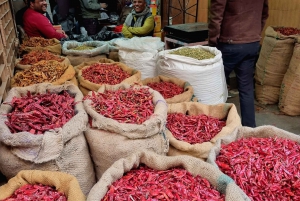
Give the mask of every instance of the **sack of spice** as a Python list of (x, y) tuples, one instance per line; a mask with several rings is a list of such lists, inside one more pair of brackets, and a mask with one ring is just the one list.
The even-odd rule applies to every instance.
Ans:
[(102, 54), (108, 54), (110, 49), (110, 47), (108, 43), (107, 42), (99, 41), (87, 41), (83, 42), (71, 41), (65, 41), (62, 47), (62, 53), (65, 55), (82, 56), (91, 57), (96, 56)]
[(54, 38), (52, 39), (47, 39), (40, 37), (30, 37), (23, 41), (20, 47), (20, 52), (24, 53), (28, 53), (36, 49), (35, 48), (48, 50), (48, 51), (58, 55), (61, 55), (61, 51), (62, 47), (60, 41)]
[(287, 71), (283, 79), (279, 96), (279, 102), (278, 106), (281, 112), (283, 112), (288, 115), (295, 116), (300, 115), (300, 95), (299, 97), (300, 91), (300, 35), (297, 40), (297, 42), (294, 47), (294, 51)]
[[(121, 159), (116, 162), (106, 171), (98, 182), (94, 186), (87, 197), (87, 201), (105, 200), (104, 197), (107, 196), (116, 200), (123, 198), (123, 196), (131, 197), (131, 200), (216, 200), (237, 201), (250, 200), (234, 182), (215, 167), (205, 162), (193, 157), (187, 156), (177, 156), (171, 157), (159, 155), (148, 151), (134, 153), (125, 158)], [(150, 174), (145, 173), (143, 178), (143, 172), (136, 172), (136, 177), (133, 171), (141, 166), (146, 166), (151, 169)], [(124, 185), (118, 185), (123, 179)], [(119, 190), (123, 190), (122, 194)], [(196, 182), (200, 180), (202, 182)]]
[(55, 60), (59, 62), (63, 65), (67, 66), (71, 65), (69, 59), (65, 57), (60, 56), (52, 53), (47, 50), (43, 49), (38, 49), (37, 47), (37, 49), (30, 52), (24, 55), (23, 55), (21, 59), (16, 59), (16, 69), (20, 70), (24, 70), (30, 68), (31, 66), (32, 65), (37, 63), (42, 60)]
[(83, 192), (87, 194), (95, 182), (95, 175), (92, 162), (84, 134), (88, 120), (88, 117), (82, 102), (83, 96), (78, 87), (70, 84), (60, 85), (54, 85), (45, 83), (24, 87), (15, 87), (10, 90), (0, 109), (0, 140), (1, 144), (0, 149), (0, 171), (8, 178), (13, 178), (20, 170), (38, 170), (59, 171), (67, 173), (76, 177), (80, 185)]
[[(292, 28), (286, 27), (275, 27), (269, 26), (265, 31), (265, 37), (264, 37), (258, 60), (256, 64), (255, 77), (256, 84), (261, 85), (260, 90), (255, 90), (257, 101), (263, 104), (274, 104), (278, 103), (280, 87), (284, 76), (288, 68), (293, 52), (297, 30)], [(275, 96), (274, 95), (274, 90), (269, 91), (268, 85), (276, 89)], [(263, 88), (268, 87), (265, 89)]]
[(213, 105), (207, 105), (197, 102), (186, 102), (184, 103), (168, 104), (168, 114), (166, 128), (167, 126), (166, 134), (170, 144), (168, 155), (170, 156), (179, 155), (190, 155), (201, 159), (206, 160), (210, 150), (214, 145), (218, 139), (231, 134), (236, 128), (241, 126), (241, 121), (235, 105), (229, 103)]
[(124, 64), (119, 62), (110, 62), (113, 60), (105, 59), (101, 59), (105, 63), (97, 62), (86, 62), (76, 67), (76, 71), (78, 71), (77, 79), (78, 79), (81, 88), (86, 89), (81, 91), (85, 96), (87, 91), (97, 91), (103, 84), (110, 85), (114, 85), (123, 83), (130, 84), (139, 83), (141, 78), (141, 72), (131, 68), (130, 68)]
[(151, 78), (147, 78), (141, 81), (143, 85), (144, 85), (148, 86), (157, 91), (160, 92), (168, 104), (184, 102), (195, 101), (197, 102), (197, 98), (194, 95), (194, 91), (192, 86), (186, 81), (173, 77), (169, 77), (161, 75), (159, 75), (159, 76)]
[(224, 70), (221, 52), (217, 48), (198, 45), (199, 46), (182, 47), (170, 50), (164, 50), (159, 53), (159, 58), (157, 64), (157, 68), (158, 74), (170, 77), (176, 77), (180, 79), (188, 81), (193, 87), (195, 96), (198, 98), (198, 101), (204, 104), (216, 104), (225, 103), (227, 99), (228, 94)]
[(295, 175), (300, 175), (300, 157), (299, 153), (300, 147), (300, 136), (272, 126), (261, 126), (256, 128), (242, 127), (238, 128), (230, 135), (218, 140), (215, 147), (211, 149), (207, 161), (217, 167), (223, 172), (232, 178), (241, 189), (253, 200), (265, 200), (265, 198), (270, 198), (270, 200), (298, 200), (300, 196), (299, 187), (299, 178)]
[[(15, 191), (22, 187), (26, 185), (38, 185), (40, 184), (48, 187), (52, 187), (52, 189), (61, 193), (62, 197), (66, 197), (66, 200), (86, 201), (85, 195), (83, 194), (81, 189), (77, 180), (74, 176), (62, 172), (54, 171), (29, 170), (28, 170), (21, 170), (16, 176), (12, 178), (4, 185), (0, 186), (0, 200), (4, 200), (13, 195)], [(45, 200), (44, 196), (49, 195), (43, 192), (39, 191), (32, 191), (28, 189), (24, 191), (24, 197), (33, 194), (37, 200)], [(20, 194), (18, 199), (22, 199)], [(18, 192), (21, 193), (23, 192)]]
[(167, 109), (167, 104), (161, 95), (157, 92), (146, 86), (131, 86), (127, 84), (121, 84), (117, 85), (102, 85), (97, 92), (89, 92), (89, 95), (85, 97), (84, 104), (85, 109), (90, 117), (90, 125), (85, 133), (85, 136), (89, 145), (92, 158), (94, 162), (97, 179), (100, 179), (101, 176), (115, 161), (139, 150), (150, 150), (160, 154), (166, 154), (168, 150), (168, 141), (164, 135), (166, 121)]
[(45, 83), (51, 83), (54, 85), (59, 85), (63, 84), (67, 81), (68, 81), (72, 80), (75, 76), (75, 71), (72, 65), (66, 66), (59, 62), (54, 60), (42, 60), (35, 64), (31, 65), (31, 67), (22, 71), (17, 72), (11, 80), (11, 87), (20, 87), (29, 86), (34, 84)]

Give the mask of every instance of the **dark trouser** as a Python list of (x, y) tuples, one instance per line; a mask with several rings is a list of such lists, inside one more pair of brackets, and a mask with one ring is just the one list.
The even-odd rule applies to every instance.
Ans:
[(82, 21), (82, 25), (86, 30), (88, 33), (88, 35), (93, 35), (97, 34), (100, 30), (100, 25), (98, 19), (94, 18), (83, 18)]
[(254, 90), (253, 79), (255, 64), (260, 46), (259, 42), (252, 42), (254, 43), (240, 44), (233, 44), (219, 43), (218, 48), (222, 53), (226, 80), (229, 80), (230, 73), (234, 70), (237, 78), (239, 95), (240, 103), (241, 114), (242, 124), (244, 126), (252, 127), (256, 127), (255, 117), (254, 96)]

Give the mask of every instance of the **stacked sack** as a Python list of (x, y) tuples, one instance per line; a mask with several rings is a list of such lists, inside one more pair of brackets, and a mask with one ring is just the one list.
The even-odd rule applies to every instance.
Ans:
[(212, 47), (200, 46), (192, 46), (190, 47), (182, 47), (170, 50), (161, 51), (159, 54), (159, 58), (157, 64), (158, 74), (170, 77), (175, 77), (184, 80), (188, 81), (192, 86), (194, 90), (195, 95), (199, 102), (206, 104), (214, 104), (225, 103), (228, 95), (227, 88), (222, 59), (222, 55), (220, 51), (216, 48)]
[[(166, 102), (160, 94), (148, 87), (142, 86), (131, 86), (127, 84), (122, 84), (113, 86), (105, 85), (101, 86), (97, 92), (89, 92), (89, 95), (85, 97), (84, 103), (85, 109), (90, 117), (89, 127), (85, 133), (90, 149), (91, 155), (94, 162), (97, 179), (100, 179), (104, 172), (116, 161), (140, 150), (148, 150), (153, 151), (159, 154), (165, 155), (168, 150), (168, 142), (164, 134), (165, 126), (166, 122), (167, 108)], [(109, 94), (113, 94), (110, 98), (106, 98)], [(136, 108), (132, 110), (131, 106)], [(145, 105), (146, 108), (141, 107)]]
[[(8, 95), (0, 109), (0, 140), (1, 144), (0, 149), (0, 170), (8, 179), (16, 176), (19, 171), (24, 170), (37, 170), (58, 171), (67, 173), (76, 177), (84, 194), (88, 193), (95, 182), (95, 175), (91, 158), (89, 152), (88, 145), (84, 136), (84, 132), (88, 121), (88, 117), (82, 102), (83, 96), (77, 86), (67, 84), (65, 85), (38, 84), (26, 87), (15, 87), (10, 90)], [(15, 108), (22, 108), (22, 110), (15, 111)], [(21, 100), (25, 95), (25, 101)], [(56, 106), (59, 101), (60, 106)], [(47, 95), (48, 98), (42, 98)], [(17, 105), (9, 105), (13, 103)], [(68, 100), (62, 101), (66, 98)], [(56, 98), (50, 98), (55, 96)]]
[(283, 27), (272, 27), (270, 26), (266, 29), (264, 38), (258, 60), (256, 64), (255, 79), (256, 82), (255, 87), (255, 92), (257, 101), (263, 104), (274, 104), (278, 103), (279, 99), (279, 94), (282, 81), (285, 74), (288, 68), (293, 52), (295, 41), (297, 31), (289, 31), (289, 29), (293, 30), (293, 28)]

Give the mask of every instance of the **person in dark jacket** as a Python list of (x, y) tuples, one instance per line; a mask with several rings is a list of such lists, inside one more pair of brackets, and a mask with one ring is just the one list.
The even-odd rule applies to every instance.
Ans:
[(253, 79), (254, 69), (260, 46), (261, 34), (268, 16), (268, 0), (211, 0), (209, 28), (209, 42), (210, 46), (217, 47), (222, 53), (223, 60), (226, 79), (228, 82), (231, 71), (235, 71), (237, 78), (241, 112), (242, 126), (256, 127), (255, 116)]
[(125, 22), (124, 22), (122, 30), (122, 34), (127, 38), (131, 38), (135, 36), (139, 37), (148, 36), (153, 36), (153, 33), (155, 25), (154, 18), (145, 0), (133, 0), (132, 5), (133, 3), (133, 9), (126, 18)]

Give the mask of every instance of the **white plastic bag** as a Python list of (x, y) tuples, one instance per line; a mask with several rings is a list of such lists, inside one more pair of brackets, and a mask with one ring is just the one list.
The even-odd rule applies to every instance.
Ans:
[(199, 102), (206, 104), (213, 104), (226, 103), (228, 94), (221, 52), (217, 48), (198, 45), (200, 46), (192, 46), (188, 48), (200, 48), (207, 51), (214, 53), (215, 57), (211, 59), (199, 60), (189, 57), (179, 55), (171, 54), (169, 53), (175, 50), (187, 47), (182, 47), (175, 49), (162, 51), (159, 53), (159, 57), (157, 65), (157, 70), (159, 75), (163, 75), (171, 77), (176, 77), (180, 79), (188, 81), (193, 87), (195, 96), (197, 97)]

